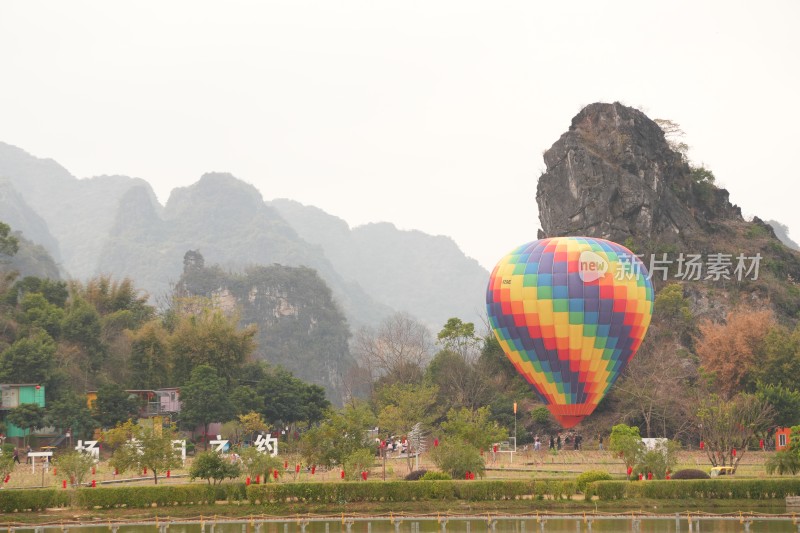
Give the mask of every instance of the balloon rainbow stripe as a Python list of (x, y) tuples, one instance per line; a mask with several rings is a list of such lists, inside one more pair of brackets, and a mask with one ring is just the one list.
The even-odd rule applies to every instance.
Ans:
[(530, 384), (558, 421), (566, 428), (574, 426), (593, 411), (641, 345), (652, 316), (654, 293), (645, 268), (639, 259), (625, 247), (603, 239), (583, 237), (555, 237), (531, 242), (516, 248), (498, 263), (491, 274), (486, 297), (490, 325), (509, 359)]

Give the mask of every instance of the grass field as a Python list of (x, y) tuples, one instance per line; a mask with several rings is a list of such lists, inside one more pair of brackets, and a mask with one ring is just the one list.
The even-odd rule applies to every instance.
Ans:
[[(586, 470), (605, 470), (613, 476), (621, 478), (625, 476), (625, 465), (610, 452), (561, 450), (556, 456), (546, 451), (526, 451), (514, 454), (507, 453), (487, 454), (485, 458), (487, 468), (485, 479), (573, 478)], [(64, 479), (54, 467), (44, 469), (37, 463), (33, 473), (30, 464), (16, 465), (5, 488), (61, 487)], [(318, 468), (313, 476), (299, 456), (283, 456), (288, 468), (282, 472), (278, 482), (306, 481), (335, 482), (340, 480), (340, 470), (328, 471)], [(117, 475), (105, 460), (95, 467), (94, 475), (87, 476), (89, 483), (93, 478), (98, 485), (123, 483), (150, 484), (154, 483), (152, 472), (147, 474), (127, 472)], [(385, 470), (382, 462), (378, 457), (370, 470), (369, 480), (383, 479), (396, 480), (404, 478), (409, 472), (405, 458), (390, 458), (386, 460)], [(766, 477), (764, 462), (773, 452), (747, 452), (740, 462), (736, 477)], [(704, 453), (696, 451), (680, 452), (676, 471), (685, 468), (695, 468), (707, 471), (712, 467)], [(185, 466), (171, 472), (169, 479), (164, 472), (159, 473), (158, 483), (188, 483), (188, 469), (193, 458), (189, 457)], [(436, 469), (424, 453), (420, 458), (419, 468)], [(295, 473), (296, 464), (301, 464), (300, 473)]]

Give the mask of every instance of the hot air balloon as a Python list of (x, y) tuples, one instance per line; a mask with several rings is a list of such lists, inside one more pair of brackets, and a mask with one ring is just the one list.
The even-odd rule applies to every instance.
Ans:
[(631, 251), (620, 245), (603, 239), (584, 237), (556, 237), (531, 242), (517, 247), (497, 263), (490, 277), (486, 297), (489, 320), (495, 336), (518, 372), (526, 378), (539, 398), (564, 428), (571, 428), (592, 413), (641, 345), (652, 316), (654, 293), (644, 265)]

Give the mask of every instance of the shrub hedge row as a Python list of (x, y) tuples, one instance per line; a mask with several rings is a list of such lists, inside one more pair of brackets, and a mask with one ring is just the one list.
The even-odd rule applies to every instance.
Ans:
[[(237, 501), (266, 506), (276, 503), (293, 502), (311, 502), (341, 504), (351, 502), (401, 502), (425, 500), (448, 500), (491, 501), (527, 498), (568, 498), (577, 492), (576, 481), (554, 480), (478, 481), (435, 480), (410, 482), (275, 483), (247, 486), (240, 482), (213, 486), (201, 484), (84, 488), (77, 490), (46, 489), (0, 490), (0, 512), (5, 513), (42, 510), (57, 507), (73, 507), (89, 509), (123, 507), (136, 508), (180, 506), (199, 504), (212, 504), (218, 500)], [(669, 499), (779, 499), (800, 494), (800, 478), (786, 479), (724, 479), (632, 482), (624, 481), (598, 481), (587, 484), (586, 498), (594, 496), (607, 500), (628, 498)]]
[(628, 498), (669, 499), (769, 499), (782, 499), (788, 496), (800, 495), (800, 479), (792, 478), (788, 479), (710, 479), (688, 480), (669, 480), (638, 482), (620, 481), (598, 481), (588, 485), (585, 497), (597, 496), (607, 500)]
[(374, 483), (349, 482), (339, 483), (303, 483), (252, 485), (246, 490), (251, 503), (269, 504), (294, 501), (305, 502), (335, 503), (356, 502), (392, 502), (426, 500), (455, 500), (488, 501), (540, 497), (567, 498), (576, 493), (575, 481), (548, 480), (514, 481), (471, 481), (439, 480), (412, 482), (398, 481)]
[(70, 495), (68, 491), (51, 489), (11, 490), (6, 489), (0, 491), (0, 512), (7, 513), (18, 511), (41, 511), (48, 508), (65, 507), (69, 506), (70, 502)]
[(380, 482), (302, 483), (274, 483), (246, 486), (242, 483), (232, 483), (213, 486), (201, 484), (83, 488), (76, 490), (50, 489), (0, 490), (0, 513), (39, 511), (47, 508), (72, 507), (89, 509), (122, 507), (137, 508), (180, 506), (213, 503), (220, 500), (247, 502), (268, 505), (273, 503), (298, 501), (328, 503), (435, 500), (455, 500), (488, 501), (538, 497), (567, 498), (576, 493), (575, 482), (558, 480), (524, 481), (469, 481), (436, 480), (410, 482), (402, 481)]
[(234, 483), (214, 486), (197, 484), (176, 485), (84, 488), (76, 490), (51, 489), (9, 490), (0, 491), (0, 512), (6, 513), (28, 511), (40, 511), (47, 508), (72, 507), (89, 509), (122, 507), (139, 508), (194, 505), (195, 504), (212, 504), (219, 500), (238, 501), (248, 501), (244, 483)]
[(130, 508), (145, 508), (153, 506), (164, 507), (176, 505), (187, 505), (213, 503), (216, 495), (212, 486), (196, 484), (194, 485), (180, 485), (108, 487), (93, 489), (84, 488), (77, 491), (75, 505), (82, 508), (112, 508), (124, 505)]

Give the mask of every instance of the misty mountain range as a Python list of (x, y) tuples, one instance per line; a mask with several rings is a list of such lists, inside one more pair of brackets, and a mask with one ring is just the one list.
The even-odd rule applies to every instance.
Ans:
[(173, 189), (165, 206), (160, 205), (148, 181), (117, 175), (78, 179), (54, 160), (37, 158), (19, 148), (0, 142), (0, 218), (40, 251), (45, 250), (55, 261), (62, 277), (84, 280), (102, 274), (119, 279), (129, 277), (157, 303), (164, 301), (181, 275), (184, 255), (189, 249), (201, 252), (207, 264), (217, 264), (233, 273), (257, 265), (305, 266), (316, 270), (331, 290), (352, 326), (375, 325), (395, 311), (407, 311), (437, 332), (451, 316), (481, 324), (488, 272), (473, 259), (466, 257), (451, 238), (414, 231), (400, 231), (388, 221), (351, 228), (345, 221), (316, 208), (284, 198), (265, 202), (258, 189), (226, 173), (205, 173), (193, 186)]

